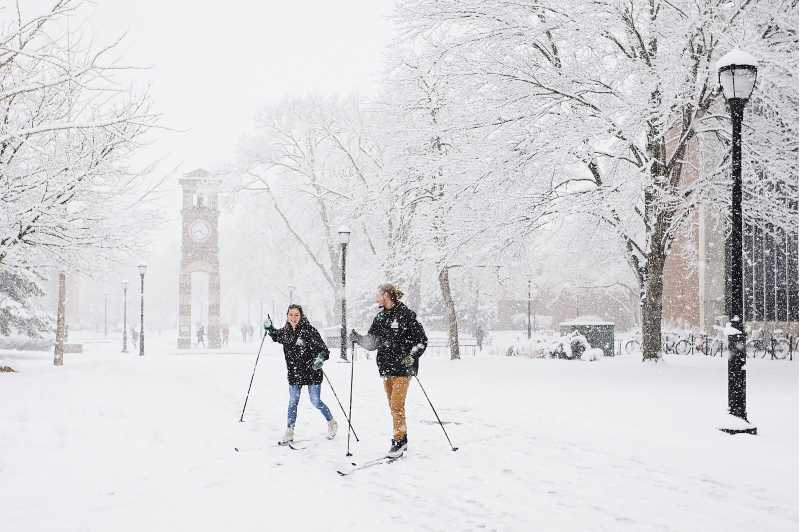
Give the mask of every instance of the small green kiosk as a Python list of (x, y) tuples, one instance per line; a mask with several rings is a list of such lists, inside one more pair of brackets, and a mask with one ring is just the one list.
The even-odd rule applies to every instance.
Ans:
[(571, 332), (576, 331), (585, 336), (589, 344), (594, 348), (598, 348), (603, 350), (604, 356), (614, 356), (614, 324), (594, 316), (583, 316), (575, 319), (559, 323), (560, 333), (563, 336), (569, 335)]

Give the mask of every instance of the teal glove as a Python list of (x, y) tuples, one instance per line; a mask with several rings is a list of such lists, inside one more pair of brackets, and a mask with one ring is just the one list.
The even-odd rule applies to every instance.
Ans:
[(264, 331), (269, 332), (274, 329), (273, 323), (269, 315), (268, 315), (264, 322)]
[(314, 359), (313, 364), (313, 369), (316, 370), (321, 370), (324, 362), (325, 360), (322, 356), (318, 356)]
[(407, 368), (411, 368), (414, 364), (414, 358), (411, 354), (408, 355), (402, 359), (402, 362)]

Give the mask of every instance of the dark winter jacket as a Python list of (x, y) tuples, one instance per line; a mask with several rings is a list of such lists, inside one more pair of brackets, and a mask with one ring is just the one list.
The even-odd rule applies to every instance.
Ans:
[(295, 329), (287, 322), (282, 329), (271, 329), (268, 333), (273, 341), (282, 344), (286, 362), (288, 382), (291, 385), (298, 385), (321, 384), (323, 377), (322, 370), (313, 370), (313, 362), (320, 354), (325, 361), (329, 358), (329, 351), (317, 329), (303, 316)]
[[(398, 302), (392, 309), (384, 309), (377, 314), (367, 334), (359, 343), (363, 347), (371, 350), (377, 348), (376, 362), (381, 376), (406, 376), (417, 375), (419, 368), (419, 358), (424, 352), (427, 346), (428, 340), (423, 327), (416, 318), (416, 314), (402, 303)], [(402, 360), (411, 353), (413, 357), (413, 365), (409, 367), (403, 364)]]

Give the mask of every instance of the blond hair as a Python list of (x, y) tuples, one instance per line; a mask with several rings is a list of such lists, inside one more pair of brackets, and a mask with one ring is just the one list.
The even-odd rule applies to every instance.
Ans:
[(396, 303), (402, 298), (404, 294), (396, 285), (389, 283), (385, 283), (378, 286), (379, 290), (388, 295), (393, 302)]

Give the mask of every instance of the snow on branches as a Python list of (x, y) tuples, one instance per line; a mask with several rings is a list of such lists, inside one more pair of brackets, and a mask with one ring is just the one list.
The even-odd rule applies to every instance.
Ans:
[(46, 11), (29, 12), (22, 5), (12, 12), (5, 9), (0, 20), (0, 182), (0, 265), (6, 268), (26, 268), (51, 264), (87, 265), (87, 250), (105, 257), (134, 241), (142, 227), (142, 212), (137, 204), (141, 194), (141, 177), (127, 167), (127, 159), (139, 146), (156, 121), (146, 94), (139, 94), (123, 84), (118, 75), (127, 68), (118, 65), (112, 56), (118, 42), (97, 48), (69, 27), (69, 17), (80, 11), (80, 4), (66, 0), (54, 2)]
[[(776, 0), (761, 2), (620, 2), (513, 2), (506, 0), (410, 0), (399, 3), (397, 18), (408, 40), (438, 43), (429, 51), (447, 69), (442, 73), (458, 86), (460, 116), (450, 121), (453, 129), (484, 132), (454, 161), (471, 180), (473, 192), (493, 197), (496, 190), (516, 190), (512, 197), (530, 201), (509, 201), (502, 219), (514, 222), (517, 238), (525, 237), (530, 219), (571, 216), (602, 225), (618, 236), (641, 293), (645, 357), (656, 356), (659, 349), (663, 267), (675, 236), (701, 204), (725, 203), (728, 178), (728, 114), (720, 97), (714, 61), (738, 44), (759, 58), (762, 96), (754, 96), (751, 129), (744, 141), (750, 161), (750, 219), (767, 218), (776, 226), (796, 225), (797, 163), (796, 150), (797, 128), (797, 4)], [(765, 187), (760, 175), (773, 182)]]

